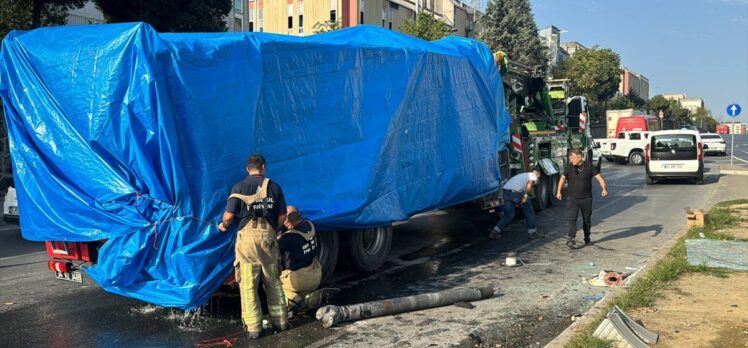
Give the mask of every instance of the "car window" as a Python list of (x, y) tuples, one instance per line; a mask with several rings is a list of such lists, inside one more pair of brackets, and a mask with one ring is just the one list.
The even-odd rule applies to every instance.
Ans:
[(654, 136), (650, 142), (653, 144), (652, 151), (657, 152), (665, 152), (673, 150), (680, 151), (688, 151), (695, 150), (696, 146), (696, 136), (687, 134), (670, 134), (664, 135)]
[(721, 140), (721, 137), (718, 135), (701, 135), (702, 139), (717, 139)]
[(617, 138), (620, 139), (625, 139), (625, 133), (619, 133)]
[(641, 134), (637, 133), (631, 133), (630, 136), (630, 140), (641, 140)]

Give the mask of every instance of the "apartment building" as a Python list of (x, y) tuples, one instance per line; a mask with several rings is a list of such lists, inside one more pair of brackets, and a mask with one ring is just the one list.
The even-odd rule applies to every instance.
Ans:
[[(234, 0), (232, 12), (234, 23), (228, 30), (235, 31), (266, 32), (301, 36), (314, 34), (314, 28), (317, 23), (336, 22), (343, 28), (364, 24), (380, 26), (392, 30), (398, 30), (407, 19), (414, 19), (418, 10), (424, 9), (451, 26), (455, 35), (477, 38), (481, 30), (478, 21), (482, 13), (473, 6), (454, 0)], [(246, 22), (240, 25), (238, 21)]]

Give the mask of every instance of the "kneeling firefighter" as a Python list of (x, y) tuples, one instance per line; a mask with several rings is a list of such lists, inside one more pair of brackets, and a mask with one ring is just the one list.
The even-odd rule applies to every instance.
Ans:
[(318, 245), (315, 228), (312, 222), (303, 218), (295, 207), (289, 206), (287, 212), (287, 217), (284, 224), (287, 231), (278, 236), (284, 270), (282, 271), (280, 279), (290, 312), (298, 314), (309, 308), (314, 308), (320, 306), (322, 300), (321, 292), (318, 288), (322, 277), (322, 267), (318, 260)]

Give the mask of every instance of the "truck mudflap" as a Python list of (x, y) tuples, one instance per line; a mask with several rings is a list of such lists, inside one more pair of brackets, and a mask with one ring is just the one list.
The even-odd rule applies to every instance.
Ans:
[(550, 177), (559, 173), (559, 170), (557, 166), (551, 159), (545, 158), (546, 159), (542, 159), (539, 163), (545, 175), (549, 176)]

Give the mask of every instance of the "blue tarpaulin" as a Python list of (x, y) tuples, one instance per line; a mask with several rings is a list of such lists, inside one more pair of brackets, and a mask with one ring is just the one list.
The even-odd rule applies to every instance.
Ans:
[(3, 99), (24, 238), (37, 241), (108, 241), (100, 248), (98, 263), (86, 271), (105, 290), (160, 305), (188, 309), (204, 304), (232, 270), (234, 233), (220, 234), (216, 228), (232, 184), (246, 176), (244, 165), (249, 154), (260, 153), (268, 159), (268, 175), (282, 186), (289, 204), (296, 205), (324, 231), (385, 225), (424, 211), (464, 202), (499, 189), (497, 151), (507, 142), (509, 117), (505, 109), (501, 79), (488, 48), (482, 43), (456, 36), (429, 43), (377, 27), (361, 26), (305, 38), (257, 33), (159, 34), (145, 23), (124, 24), (43, 28), (27, 32), (13, 31), (4, 39), (0, 56), (0, 94)]

